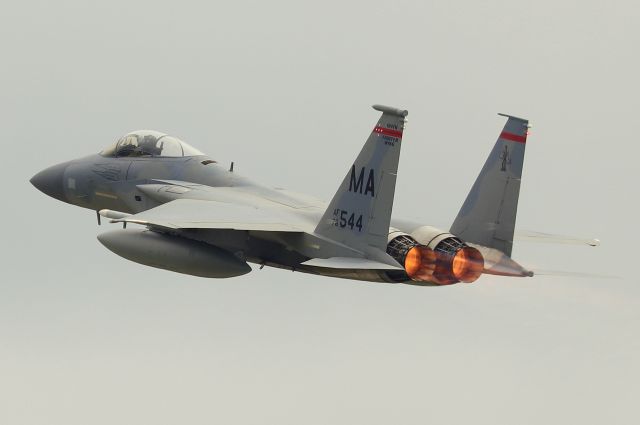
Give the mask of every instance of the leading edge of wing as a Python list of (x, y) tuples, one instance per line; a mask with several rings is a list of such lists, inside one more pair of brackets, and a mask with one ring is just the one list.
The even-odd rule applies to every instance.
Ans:
[(174, 229), (222, 229), (291, 232), (305, 232), (305, 225), (293, 215), (282, 211), (276, 211), (269, 209), (261, 209), (248, 206), (211, 201), (188, 199), (177, 199), (142, 212), (118, 219), (112, 222), (123, 222)]

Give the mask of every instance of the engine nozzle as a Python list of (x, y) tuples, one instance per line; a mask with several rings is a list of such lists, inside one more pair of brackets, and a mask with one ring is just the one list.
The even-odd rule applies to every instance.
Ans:
[(415, 281), (431, 281), (436, 267), (436, 260), (437, 260), (435, 252), (426, 246), (416, 245), (407, 252), (404, 262), (405, 271), (410, 278)]
[(433, 246), (421, 244), (408, 234), (394, 234), (387, 246), (387, 253), (403, 265), (406, 273), (405, 277), (415, 282), (421, 282), (439, 285), (446, 285), (461, 282), (470, 283), (475, 281), (482, 275), (484, 268), (484, 258), (478, 249), (467, 245), (459, 239), (450, 235), (436, 242)]
[(460, 281), (467, 283), (475, 282), (481, 275), (484, 268), (484, 260), (482, 255), (478, 249), (468, 246), (466, 246), (457, 251), (451, 262), (451, 270), (453, 275)]

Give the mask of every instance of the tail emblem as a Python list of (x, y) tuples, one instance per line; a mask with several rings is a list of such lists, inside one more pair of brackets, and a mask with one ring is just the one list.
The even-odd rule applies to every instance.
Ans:
[(511, 165), (511, 158), (508, 147), (505, 143), (503, 151), (501, 154), (500, 159), (502, 160), (501, 165), (501, 171), (506, 173), (507, 169), (507, 165)]

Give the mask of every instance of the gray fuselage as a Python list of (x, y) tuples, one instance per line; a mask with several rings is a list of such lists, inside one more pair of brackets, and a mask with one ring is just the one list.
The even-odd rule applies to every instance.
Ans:
[[(221, 166), (206, 155), (183, 157), (111, 157), (95, 154), (47, 168), (33, 177), (32, 183), (43, 192), (63, 202), (96, 211), (111, 210), (134, 214), (153, 208), (177, 198), (200, 196), (192, 192), (184, 195), (166, 187), (177, 187), (171, 182), (188, 182), (194, 186), (202, 185), (211, 188), (231, 188), (244, 195), (236, 197), (232, 201), (249, 205), (257, 203), (262, 207), (294, 210), (297, 216), (306, 217), (310, 223), (317, 223), (326, 207), (326, 203), (312, 197), (261, 185)], [(240, 256), (247, 261), (263, 265), (328, 276), (370, 281), (393, 282), (405, 282), (409, 279), (402, 273), (372, 270), (331, 269), (300, 265), (311, 258), (302, 247), (321, 245), (323, 241), (310, 241), (308, 235), (293, 233), (282, 233), (251, 231), (194, 229), (181, 231), (179, 236), (215, 245)], [(148, 188), (163, 188), (154, 193)]]

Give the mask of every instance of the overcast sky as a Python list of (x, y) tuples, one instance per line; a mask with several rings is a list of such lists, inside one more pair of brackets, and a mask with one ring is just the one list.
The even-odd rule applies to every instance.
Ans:
[[(0, 169), (3, 184), (0, 292), (0, 423), (7, 424), (85, 425), (90, 424), (470, 424), (637, 424), (640, 389), (640, 283), (637, 276), (638, 148), (640, 7), (633, 1), (332, 1), (312, 2), (275, 0), (222, 2), (8, 1), (0, 14), (0, 107), (4, 160)], [(450, 225), (505, 121), (498, 111), (530, 118), (533, 128), (528, 141), (517, 225), (523, 229), (601, 238), (601, 248), (515, 243), (513, 258), (534, 269), (580, 272), (619, 278), (539, 276), (528, 279), (483, 277), (474, 284), (432, 288), (336, 280), (270, 269), (229, 280), (207, 280), (149, 268), (119, 258), (99, 245), (94, 213), (50, 199), (28, 184), (29, 177), (47, 166), (99, 151), (130, 130), (151, 128), (177, 135), (224, 164), (235, 160), (236, 171), (259, 181), (330, 199), (378, 118), (374, 102), (409, 109), (393, 215), (444, 226)]]

